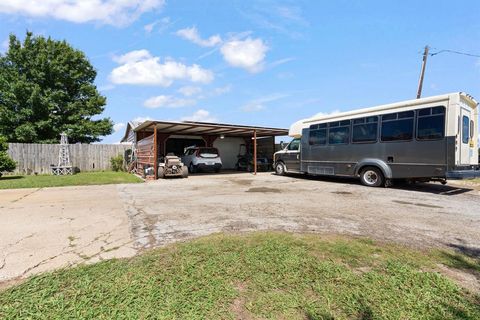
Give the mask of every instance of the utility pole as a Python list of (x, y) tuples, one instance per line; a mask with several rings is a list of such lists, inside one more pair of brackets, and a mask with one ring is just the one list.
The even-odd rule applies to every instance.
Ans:
[(421, 96), (423, 84), (425, 69), (427, 61), (429, 50), (428, 44), (424, 50), (423, 59), (420, 76), (417, 93), (417, 97), (415, 98), (419, 99)]

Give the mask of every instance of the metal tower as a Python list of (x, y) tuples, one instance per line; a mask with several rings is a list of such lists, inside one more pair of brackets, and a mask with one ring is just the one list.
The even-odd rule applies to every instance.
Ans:
[(58, 161), (58, 165), (53, 167), (52, 168), (52, 173), (55, 175), (62, 175), (73, 174), (72, 166), (70, 162), (69, 149), (68, 139), (67, 134), (63, 132), (62, 134), (61, 132), (60, 147)]

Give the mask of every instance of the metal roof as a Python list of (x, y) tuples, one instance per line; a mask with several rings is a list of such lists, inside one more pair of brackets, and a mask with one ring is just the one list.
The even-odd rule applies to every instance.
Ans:
[(289, 129), (240, 125), (217, 123), (212, 123), (188, 121), (179, 122), (171, 121), (166, 121), (148, 120), (132, 129), (136, 132), (141, 131), (153, 131), (155, 125), (158, 133), (162, 133), (188, 135), (220, 135), (240, 137), (243, 136), (252, 136), (255, 130), (258, 137), (273, 136), (284, 136), (288, 135), (288, 130)]

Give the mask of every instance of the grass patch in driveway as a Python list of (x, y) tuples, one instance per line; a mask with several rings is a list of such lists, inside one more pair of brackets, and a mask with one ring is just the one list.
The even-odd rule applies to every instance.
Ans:
[(4, 176), (0, 177), (0, 189), (36, 188), (49, 187), (71, 186), (88, 185), (116, 184), (125, 183), (138, 183), (143, 181), (136, 176), (125, 172), (101, 171), (103, 172), (84, 172), (73, 175), (58, 176), (48, 175), (20, 175)]
[[(0, 318), (105, 318), (206, 319), (253, 319), (257, 318), (284, 319), (480, 319), (480, 297), (461, 288), (452, 281), (434, 270), (438, 263), (449, 264), (449, 257), (435, 252), (420, 252), (393, 245), (378, 244), (370, 240), (339, 237), (323, 237), (316, 235), (296, 235), (281, 233), (254, 233), (245, 235), (215, 235), (185, 243), (148, 251), (134, 258), (101, 262), (93, 265), (86, 265), (36, 276), (17, 286), (0, 292)], [(466, 262), (460, 267), (478, 266), (478, 262), (465, 256)]]

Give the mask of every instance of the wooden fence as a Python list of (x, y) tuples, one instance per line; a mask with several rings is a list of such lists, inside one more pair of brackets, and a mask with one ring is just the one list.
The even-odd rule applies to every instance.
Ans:
[[(17, 163), (17, 167), (14, 173), (25, 174), (46, 174), (51, 173), (51, 164), (56, 165), (58, 162), (59, 148), (59, 144), (33, 144), (9, 143), (8, 155)], [(97, 171), (110, 169), (110, 159), (119, 154), (124, 154), (125, 150), (130, 149), (132, 145), (112, 144), (69, 144), (70, 161), (72, 165), (76, 170), (85, 171)]]

